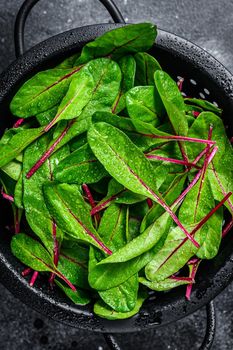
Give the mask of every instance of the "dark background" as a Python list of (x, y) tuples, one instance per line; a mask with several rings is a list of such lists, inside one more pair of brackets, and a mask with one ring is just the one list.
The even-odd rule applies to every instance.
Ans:
[[(122, 12), (126, 21), (130, 22), (151, 21), (157, 24), (161, 28), (178, 34), (194, 42), (212, 54), (233, 73), (233, 0), (228, 0), (114, 0)], [(107, 347), (101, 335), (74, 329), (48, 319), (26, 307), (9, 293), (4, 287), (0, 285), (0, 349), (8, 350), (47, 349), (57, 350), (64, 349), (71, 349), (105, 350)], [(96, 0), (41, 0), (32, 11), (26, 26), (26, 44), (28, 48), (54, 34), (76, 27), (88, 24), (108, 22), (109, 16), (101, 4)], [(205, 329), (205, 310), (200, 310), (194, 314), (176, 323), (160, 329), (127, 335), (116, 336), (123, 348), (129, 350), (161, 350), (170, 349), (175, 350), (198, 349), (203, 337)], [(213, 350), (233, 350), (233, 283), (215, 300), (217, 312), (217, 330)], [(0, 0), (0, 72), (14, 59), (13, 28), (15, 15), (22, 2), (18, 0)]]

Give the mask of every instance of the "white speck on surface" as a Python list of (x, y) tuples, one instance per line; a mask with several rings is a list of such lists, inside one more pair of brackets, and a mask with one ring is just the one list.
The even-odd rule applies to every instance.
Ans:
[(206, 88), (204, 88), (204, 92), (208, 95), (210, 94), (209, 90)]
[(124, 0), (123, 4), (126, 5), (127, 5), (127, 0)]
[(205, 99), (206, 98), (204, 94), (201, 92), (200, 91), (199, 96), (203, 99)]
[(72, 21), (72, 19), (70, 18), (68, 18), (67, 23), (71, 23)]
[(44, 9), (43, 14), (45, 14), (46, 16), (47, 12), (46, 9), (45, 11)]
[(102, 346), (98, 346), (98, 350), (103, 350), (103, 347)]
[(190, 79), (190, 83), (194, 85), (197, 85), (197, 83), (194, 79)]
[(129, 20), (126, 16), (125, 21), (125, 22), (129, 22), (127, 21)]

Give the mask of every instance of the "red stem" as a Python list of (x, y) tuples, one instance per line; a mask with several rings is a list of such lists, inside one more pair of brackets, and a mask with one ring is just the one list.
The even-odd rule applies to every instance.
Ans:
[(21, 124), (26, 120), (23, 118), (18, 119), (15, 123), (14, 122), (13, 128), (19, 128), (17, 127), (21, 126)]
[(11, 202), (14, 202), (14, 197), (10, 195), (8, 195), (8, 194), (4, 192), (3, 188), (2, 187), (1, 193), (3, 198), (6, 199)]
[[(92, 208), (92, 209), (96, 207), (95, 201), (89, 188), (87, 185), (88, 184), (83, 184), (82, 187), (84, 191), (85, 192), (89, 202)], [(97, 225), (100, 221), (100, 217), (99, 213), (97, 213), (94, 215), (95, 217)]]
[(181, 92), (183, 87), (184, 78), (180, 78), (177, 83), (178, 88)]
[[(189, 185), (181, 194), (177, 199), (173, 202), (172, 207), (181, 202), (183, 199), (187, 194), (194, 186), (198, 181), (202, 173), (202, 168), (195, 176), (191, 183)], [(211, 153), (208, 158), (208, 165), (211, 162), (218, 149), (217, 145), (216, 147), (214, 147)]]
[(183, 141), (191, 142), (195, 142), (204, 144), (208, 144), (213, 145), (217, 143), (214, 141), (201, 139), (189, 137), (176, 135), (161, 135), (147, 134), (143, 134), (141, 135), (145, 136), (158, 139), (176, 140)]
[[(192, 267), (190, 277), (193, 281), (194, 281), (199, 265), (201, 261), (202, 260), (199, 260), (197, 261), (192, 264), (191, 263)], [(193, 286), (193, 283), (192, 283), (188, 285), (187, 284), (186, 291), (186, 295), (185, 295), (188, 300), (190, 300), (192, 290)]]
[(147, 206), (148, 204), (149, 210), (153, 205), (153, 201), (149, 198), (147, 198), (146, 200), (147, 202)]
[(29, 275), (32, 271), (32, 269), (31, 268), (27, 268), (23, 271), (21, 272), (23, 273), (21, 273), (23, 277), (25, 277)]
[[(200, 199), (202, 187), (203, 187), (204, 181), (205, 176), (207, 168), (209, 163), (208, 158), (209, 160), (210, 149), (210, 145), (207, 145), (206, 149), (206, 153), (203, 167), (200, 181), (200, 185), (199, 186), (197, 199), (195, 207), (194, 216), (194, 220), (196, 219), (197, 211)], [(208, 140), (211, 140), (212, 136), (213, 128), (214, 127), (210, 126), (208, 136)]]
[(193, 163), (190, 163), (184, 160), (180, 160), (171, 158), (164, 157), (151, 154), (146, 154), (146, 158), (151, 159), (156, 159), (172, 163), (183, 165), (190, 167), (200, 168), (195, 164)]
[(222, 238), (224, 238), (231, 229), (233, 226), (233, 219), (231, 219), (231, 220), (224, 228), (222, 232)]
[(190, 277), (182, 277), (176, 276), (172, 276), (168, 278), (179, 281), (186, 281), (192, 283), (193, 283), (193, 279)]
[(123, 190), (122, 190), (116, 194), (108, 198), (106, 201), (99, 204), (92, 209), (90, 213), (91, 215), (92, 216), (96, 214), (98, 212), (106, 208), (108, 204), (112, 202), (114, 200), (122, 193), (126, 191), (125, 189)]
[(34, 272), (31, 279), (29, 285), (30, 283), (30, 285), (32, 288), (38, 276), (39, 272), (38, 271), (34, 271)]
[(42, 156), (34, 165), (29, 171), (26, 175), (26, 179), (27, 177), (29, 179), (44, 163), (50, 156), (53, 152), (56, 147), (64, 137), (71, 126), (74, 122), (74, 120), (68, 123), (68, 124), (61, 134), (57, 139), (52, 145)]

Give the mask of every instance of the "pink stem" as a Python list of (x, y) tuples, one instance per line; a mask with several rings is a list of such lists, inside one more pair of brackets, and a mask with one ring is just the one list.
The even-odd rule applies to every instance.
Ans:
[(11, 202), (14, 202), (14, 197), (10, 195), (8, 195), (8, 194), (4, 192), (3, 188), (2, 187), (1, 193), (3, 198), (6, 199)]
[(32, 288), (37, 278), (39, 273), (37, 272), (39, 271), (34, 271), (34, 272), (31, 279), (29, 285), (30, 283), (30, 285)]
[[(82, 187), (87, 196), (89, 202), (92, 208), (92, 209), (96, 207), (95, 201), (89, 188), (86, 184), (83, 184)], [(100, 222), (100, 217), (99, 213), (96, 213), (95, 216), (97, 224)]]
[[(174, 202), (172, 205), (173, 206), (174, 206), (182, 201), (183, 199), (187, 194), (194, 186), (198, 181), (202, 173), (202, 168), (195, 176), (191, 183), (189, 185), (181, 194)], [(216, 147), (214, 147), (211, 153), (208, 158), (208, 165), (211, 162), (218, 149), (217, 145)]]
[(23, 273), (21, 273), (23, 277), (25, 277), (29, 275), (32, 271), (32, 269), (31, 268), (27, 268), (23, 271), (21, 272)]
[[(206, 153), (203, 167), (201, 177), (200, 182), (197, 199), (195, 207), (194, 216), (194, 220), (196, 219), (197, 211), (200, 199), (202, 187), (203, 187), (204, 181), (205, 176), (206, 172), (209, 162), (208, 163), (210, 149), (210, 145), (207, 145), (206, 149)], [(212, 136), (213, 128), (214, 127), (210, 126), (208, 136), (208, 140), (211, 140)]]
[(153, 205), (153, 203), (151, 199), (149, 198), (147, 198), (147, 200), (146, 198), (147, 204), (149, 208), (150, 209)]
[(26, 120), (23, 118), (21, 118), (17, 120), (13, 126), (13, 128), (19, 128), (17, 127), (21, 126), (21, 124)]
[(200, 152), (200, 153), (195, 159), (192, 163), (195, 164), (197, 164), (199, 160), (203, 157), (204, 153), (205, 155), (208, 149), (208, 144), (205, 149), (204, 147), (204, 150)]
[(230, 143), (233, 143), (233, 137), (230, 138)]
[(74, 122), (74, 120), (72, 120), (66, 127), (61, 134), (57, 139), (52, 145), (42, 156), (29, 171), (26, 175), (26, 179), (27, 177), (29, 179), (44, 163), (50, 156), (53, 152), (56, 147), (64, 137), (71, 126)]
[(192, 111), (193, 116), (196, 118), (199, 116), (200, 112), (196, 111)]
[(56, 271), (56, 275), (60, 277), (72, 290), (76, 292), (77, 291), (74, 285), (63, 275), (58, 271)]
[[(221, 189), (223, 195), (225, 196), (226, 194), (226, 192), (219, 178), (213, 163), (212, 164), (212, 169), (219, 185)], [(233, 206), (230, 200), (227, 201), (232, 211), (232, 215), (233, 213)]]
[(232, 194), (232, 192), (230, 192), (215, 206), (216, 207), (212, 209), (199, 223), (192, 231), (191, 234), (194, 235), (205, 223), (219, 208), (223, 205)]
[(224, 228), (222, 232), (222, 238), (224, 238), (231, 229), (233, 226), (233, 219), (231, 219), (231, 220)]
[(15, 213), (15, 234), (21, 233), (20, 232), (20, 225), (19, 214), (19, 210), (20, 209), (16, 208)]
[[(194, 281), (198, 268), (199, 264), (200, 264), (201, 260), (199, 260), (195, 262), (192, 265), (192, 266), (190, 278)], [(185, 295), (188, 300), (190, 300), (192, 289), (193, 287), (193, 283), (192, 283), (188, 285), (187, 284), (186, 291), (186, 295)]]
[(183, 87), (184, 78), (180, 78), (177, 83), (178, 88), (181, 92)]
[(147, 134), (143, 134), (141, 135), (145, 136), (158, 139), (176, 140), (183, 141), (191, 142), (195, 142), (204, 144), (208, 144), (213, 145), (217, 143), (215, 141), (207, 140), (196, 138), (189, 137), (176, 135), (161, 135)]
[(98, 212), (106, 208), (108, 204), (112, 202), (114, 200), (122, 193), (126, 191), (125, 189), (121, 191), (114, 195), (110, 197), (104, 202), (103, 202), (100, 204), (99, 204), (92, 209), (90, 213), (91, 215), (92, 216), (96, 214)]
[(151, 154), (147, 154), (146, 157), (148, 159), (156, 159), (172, 163), (188, 166), (195, 167), (197, 168), (197, 165), (193, 163), (190, 163), (184, 160), (180, 160), (171, 158), (164, 157)]

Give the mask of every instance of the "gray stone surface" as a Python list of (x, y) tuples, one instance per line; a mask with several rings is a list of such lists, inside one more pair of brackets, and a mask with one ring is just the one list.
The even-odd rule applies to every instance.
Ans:
[[(115, 0), (128, 22), (154, 21), (159, 27), (185, 37), (204, 48), (211, 53), (233, 73), (233, 1), (226, 0)], [(74, 329), (55, 322), (46, 318), (22, 304), (7, 291), (4, 287), (0, 285), (0, 349), (8, 350), (49, 349), (57, 350), (64, 349), (80, 349), (99, 350), (107, 348), (101, 335)], [(93, 0), (54, 0), (52, 1), (42, 1), (33, 9), (26, 26), (26, 42), (27, 48), (57, 33), (75, 27), (94, 23), (109, 22), (109, 15), (98, 2)], [(197, 349), (201, 342), (205, 327), (205, 311), (201, 310), (183, 320), (163, 328), (131, 335), (116, 336), (124, 349), (134, 350)], [(233, 346), (233, 285), (230, 285), (221, 295), (216, 298), (217, 316), (217, 332), (213, 350), (231, 350)], [(5, 68), (14, 58), (13, 35), (13, 26), (15, 14), (22, 1), (16, 0), (0, 0), (0, 71)]]

